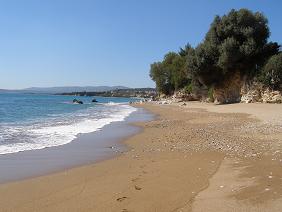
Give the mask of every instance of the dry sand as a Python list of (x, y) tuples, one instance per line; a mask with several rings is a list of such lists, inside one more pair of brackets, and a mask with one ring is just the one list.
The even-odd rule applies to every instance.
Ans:
[(158, 211), (162, 212), (171, 211), (282, 211), (282, 165), (281, 126), (282, 106), (278, 105), (250, 104), (246, 105), (242, 104), (219, 106), (197, 103), (189, 103), (185, 106), (175, 105), (161, 105), (147, 104), (142, 106), (154, 113), (159, 114), (158, 119), (150, 122), (136, 124), (143, 127), (143, 131), (125, 141), (131, 149), (117, 158), (51, 175), (7, 184), (0, 185), (0, 211), (57, 211), (61, 212), (68, 211), (138, 211), (143, 212)]

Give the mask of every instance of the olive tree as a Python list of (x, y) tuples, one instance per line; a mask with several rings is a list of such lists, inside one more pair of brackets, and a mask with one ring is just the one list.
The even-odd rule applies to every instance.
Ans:
[(236, 72), (240, 72), (240, 74), (250, 76), (257, 72), (264, 62), (264, 58), (278, 51), (278, 45), (273, 43), (269, 44), (267, 42), (269, 35), (268, 21), (262, 13), (256, 12), (254, 13), (246, 9), (240, 9), (239, 11), (231, 10), (228, 14), (221, 17), (216, 16), (210, 27), (203, 42), (196, 48), (194, 53), (188, 56), (188, 65), (192, 70), (194, 76), (199, 78), (204, 83), (208, 85), (213, 84), (218, 84), (231, 76)]

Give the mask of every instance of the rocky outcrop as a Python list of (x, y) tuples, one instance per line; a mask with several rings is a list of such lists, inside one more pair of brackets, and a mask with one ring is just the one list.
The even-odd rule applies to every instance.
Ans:
[(79, 100), (75, 99), (73, 101), (74, 104), (83, 104), (83, 102)]
[(238, 72), (237, 70), (234, 75), (223, 81), (219, 86), (216, 86), (215, 85), (213, 94), (214, 102), (217, 104), (233, 103), (240, 102), (241, 98), (240, 89), (241, 91), (242, 81), (239, 70)]
[(282, 95), (280, 91), (274, 91), (268, 88), (266, 88), (261, 84), (255, 81), (251, 83), (246, 83), (242, 86), (241, 91), (241, 102), (244, 103), (254, 103), (258, 102), (267, 103), (282, 103)]
[(171, 102), (196, 101), (213, 102), (217, 104), (240, 103), (238, 102), (247, 103), (254, 103), (258, 102), (265, 103), (282, 103), (282, 90), (276, 91), (266, 87), (261, 83), (255, 79), (250, 80), (246, 80), (246, 77), (241, 76), (240, 72), (238, 71), (231, 77), (225, 80), (219, 85), (209, 89), (206, 87), (197, 87), (193, 88), (193, 92), (188, 92), (183, 89), (175, 92), (173, 96), (160, 96), (159, 100), (165, 100), (161, 103), (166, 104), (168, 99)]
[(246, 82), (242, 85), (241, 90), (241, 102), (244, 103), (249, 103), (262, 102), (261, 95), (263, 88), (262, 84), (258, 83), (255, 81), (253, 82)]
[(172, 97), (173, 100), (184, 101), (194, 101), (199, 100), (199, 98), (196, 94), (192, 93), (188, 93), (183, 90), (181, 90), (176, 92), (175, 92), (173, 96)]
[(261, 102), (261, 93), (257, 90), (251, 90), (249, 91), (245, 94), (241, 96), (241, 102), (244, 103), (248, 103)]
[(282, 103), (282, 96), (280, 91), (272, 91), (269, 89), (265, 89), (267, 90), (263, 91), (262, 96), (262, 102), (265, 103)]

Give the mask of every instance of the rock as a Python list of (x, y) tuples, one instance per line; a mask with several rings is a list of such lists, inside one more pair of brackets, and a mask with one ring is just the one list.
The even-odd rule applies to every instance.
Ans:
[(251, 81), (245, 81), (242, 86), (241, 89), (241, 102), (244, 103), (248, 103), (261, 102), (261, 92), (263, 85), (261, 83), (257, 83), (256, 81), (249, 82)]
[(281, 94), (276, 94), (278, 95), (274, 95), (272, 98), (272, 102), (270, 103), (282, 103), (282, 98)]
[(244, 103), (249, 103), (260, 102), (261, 100), (261, 95), (259, 91), (257, 90), (252, 90), (248, 91), (245, 95), (244, 93), (241, 97), (241, 102)]
[(83, 104), (83, 102), (79, 100), (75, 99), (73, 101), (74, 104)]
[(241, 97), (240, 93), (242, 81), (241, 79), (240, 72), (238, 71), (236, 72), (235, 72), (233, 76), (228, 79), (224, 80), (221, 84), (221, 85), (214, 87), (214, 90), (213, 97), (215, 101), (213, 101), (217, 104), (233, 103), (240, 102)]
[(185, 92), (185, 90), (183, 89), (181, 90), (180, 90), (174, 93), (173, 97), (172, 95), (172, 100), (175, 102), (192, 101), (195, 101), (200, 100), (200, 97), (193, 93), (189, 93)]
[(250, 83), (248, 84), (246, 83), (242, 86), (241, 91), (241, 102), (246, 103), (253, 103), (257, 102), (270, 103), (282, 103), (282, 96), (280, 91), (274, 91), (268, 88), (265, 88), (261, 83), (255, 82)]
[(270, 91), (270, 89), (266, 89), (262, 94), (262, 102), (267, 103), (282, 103), (282, 97), (281, 92), (277, 91)]
[(92, 103), (97, 103), (98, 102), (95, 98), (94, 100), (93, 98)]

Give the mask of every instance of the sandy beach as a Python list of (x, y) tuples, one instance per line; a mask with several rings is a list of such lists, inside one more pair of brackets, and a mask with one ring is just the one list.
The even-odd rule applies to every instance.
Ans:
[(142, 127), (142, 131), (124, 141), (130, 150), (115, 158), (49, 175), (0, 185), (0, 211), (6, 212), (55, 211), (110, 211), (133, 212), (199, 211), (282, 211), (282, 106), (275, 104), (241, 104), (219, 105), (189, 102), (185, 106), (180, 103), (169, 105), (160, 105), (151, 103), (138, 105), (157, 115), (154, 121), (136, 123), (136, 125)]

